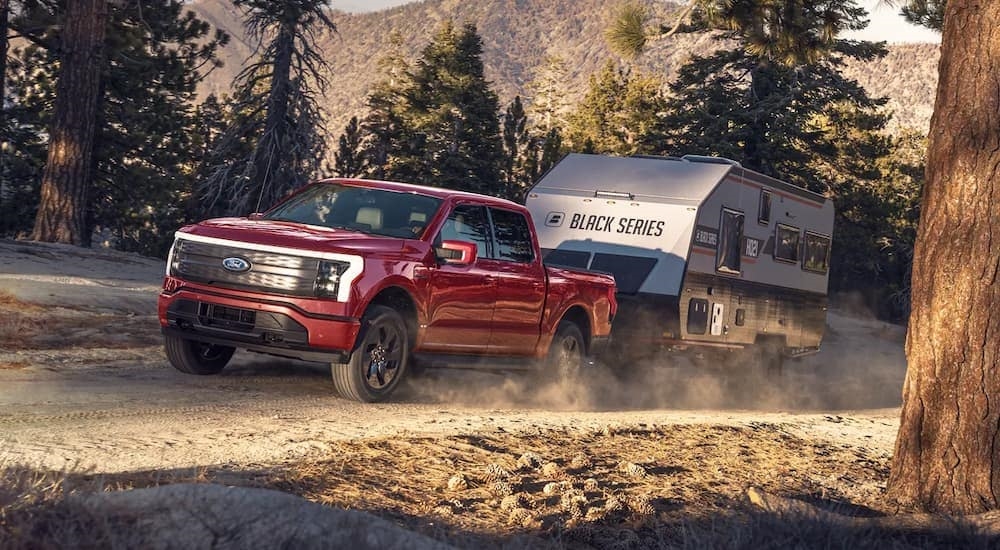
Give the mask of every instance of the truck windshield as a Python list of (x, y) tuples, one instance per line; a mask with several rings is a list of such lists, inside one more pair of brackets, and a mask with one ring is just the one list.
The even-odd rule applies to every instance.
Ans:
[(261, 219), (292, 222), (338, 229), (345, 229), (371, 234), (407, 238), (420, 238), (427, 224), (432, 218), (441, 204), (441, 199), (418, 194), (331, 183), (319, 183), (311, 186), (265, 213)]

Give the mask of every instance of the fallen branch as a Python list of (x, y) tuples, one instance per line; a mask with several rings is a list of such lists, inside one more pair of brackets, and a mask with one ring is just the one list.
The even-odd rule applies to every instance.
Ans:
[(930, 514), (902, 514), (874, 517), (855, 517), (832, 512), (798, 500), (769, 494), (756, 487), (752, 487), (747, 490), (747, 496), (752, 504), (769, 513), (781, 516), (793, 516), (843, 527), (916, 533), (939, 532), (952, 532), (958, 530), (973, 530), (977, 535), (990, 536), (1000, 536), (1000, 511), (992, 511), (979, 514), (956, 517)]

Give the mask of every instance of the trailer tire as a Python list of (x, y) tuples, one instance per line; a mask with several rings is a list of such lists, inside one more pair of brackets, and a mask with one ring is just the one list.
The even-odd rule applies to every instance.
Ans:
[(757, 377), (762, 380), (773, 381), (779, 379), (783, 375), (784, 357), (784, 341), (776, 338), (760, 339), (754, 344), (752, 356), (753, 371)]
[(202, 375), (214, 375), (222, 371), (231, 359), (235, 351), (233, 347), (217, 345), (186, 339), (168, 334), (165, 338), (165, 352), (171, 364), (178, 370), (187, 374)]
[(342, 397), (362, 402), (380, 402), (388, 399), (396, 389), (407, 370), (409, 359), (409, 340), (405, 322), (401, 314), (390, 307), (379, 305), (372, 305), (362, 317), (362, 328), (355, 347), (346, 363), (332, 363), (331, 368), (331, 375), (335, 389)]
[(561, 379), (578, 377), (586, 354), (586, 344), (582, 331), (573, 321), (562, 320), (558, 325), (549, 348), (546, 362), (547, 372)]

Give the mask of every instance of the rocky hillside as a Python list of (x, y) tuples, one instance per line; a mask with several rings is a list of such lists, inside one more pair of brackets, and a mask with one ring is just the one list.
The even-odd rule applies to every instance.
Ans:
[[(578, 99), (586, 88), (588, 78), (613, 56), (602, 37), (616, 3), (603, 0), (426, 0), (378, 12), (362, 14), (334, 13), (338, 33), (322, 37), (322, 48), (334, 71), (325, 98), (332, 131), (337, 136), (351, 116), (364, 114), (363, 101), (370, 87), (381, 78), (375, 62), (387, 53), (391, 33), (401, 34), (404, 51), (415, 59), (444, 20), (475, 23), (484, 42), (484, 58), (489, 76), (505, 105), (516, 93), (529, 98), (526, 88), (547, 56), (562, 58), (568, 71), (564, 90), (570, 101)], [(887, 96), (896, 118), (895, 127), (906, 126), (926, 131), (932, 109), (937, 70), (938, 46), (933, 44), (890, 46), (890, 56), (875, 62), (849, 64), (847, 74), (862, 83), (873, 95)], [(195, 0), (191, 6), (201, 17), (234, 36), (222, 56), (225, 66), (215, 71), (205, 84), (206, 91), (225, 93), (243, 62), (253, 53), (253, 47), (243, 36), (240, 14), (228, 0)], [(715, 42), (707, 36), (676, 36), (655, 44), (638, 63), (641, 70), (664, 73), (668, 77), (692, 54), (709, 52)], [(664, 15), (664, 2), (646, 0)]]

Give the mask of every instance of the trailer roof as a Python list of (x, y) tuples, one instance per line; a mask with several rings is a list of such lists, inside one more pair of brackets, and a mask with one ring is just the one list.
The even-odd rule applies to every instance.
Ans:
[(682, 202), (701, 203), (736, 165), (710, 162), (699, 162), (667, 157), (614, 157), (573, 153), (566, 156), (538, 181), (533, 190), (560, 190), (582, 192), (592, 196), (599, 192), (627, 195), (637, 198), (647, 197)]

